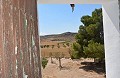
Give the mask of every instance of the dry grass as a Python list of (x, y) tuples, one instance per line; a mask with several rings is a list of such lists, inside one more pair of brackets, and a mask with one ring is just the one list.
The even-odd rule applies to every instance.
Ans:
[[(54, 58), (56, 52), (57, 54), (58, 52), (64, 55), (64, 57), (70, 57), (70, 46), (67, 46), (65, 42), (64, 44), (65, 41), (45, 41), (40, 43), (42, 44), (40, 45), (49, 45), (48, 49), (47, 47), (43, 48), (41, 48), (41, 53), (42, 57), (50, 57), (50, 54), (51, 52)], [(60, 47), (58, 49), (58, 43)], [(54, 48), (52, 48), (52, 45), (54, 45)], [(65, 46), (64, 47), (64, 45), (65, 45)]]
[(70, 57), (69, 50), (69, 48), (52, 48), (54, 49), (50, 48), (43, 48), (42, 47), (41, 52), (42, 57), (50, 57), (50, 54), (51, 52), (54, 58), (55, 54), (55, 53), (60, 52), (58, 53), (64, 54), (64, 57)]
[(43, 45), (57, 45), (59, 43), (66, 42), (64, 41), (49, 41), (48, 40), (40, 42), (42, 46)]

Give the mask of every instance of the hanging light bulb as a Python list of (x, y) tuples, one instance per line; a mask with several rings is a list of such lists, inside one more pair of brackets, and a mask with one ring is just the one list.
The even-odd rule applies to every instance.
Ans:
[(74, 10), (75, 4), (70, 4), (70, 5), (72, 8), (72, 13)]

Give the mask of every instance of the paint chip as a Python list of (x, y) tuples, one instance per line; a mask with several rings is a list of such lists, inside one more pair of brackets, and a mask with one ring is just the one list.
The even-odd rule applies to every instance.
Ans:
[(17, 45), (15, 48), (15, 54), (17, 54)]

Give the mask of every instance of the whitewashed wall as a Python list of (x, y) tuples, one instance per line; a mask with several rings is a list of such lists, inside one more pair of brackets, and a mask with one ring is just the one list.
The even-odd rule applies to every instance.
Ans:
[(107, 78), (120, 78), (120, 59), (119, 61), (120, 55), (120, 37), (119, 22), (119, 10), (118, 1), (114, 1), (110, 2), (103, 4), (103, 15), (104, 31), (104, 39), (105, 49), (106, 65), (106, 74)]

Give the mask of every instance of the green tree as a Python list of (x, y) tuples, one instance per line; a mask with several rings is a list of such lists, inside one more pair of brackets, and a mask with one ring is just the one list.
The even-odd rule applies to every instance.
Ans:
[(39, 47), (44, 48), (44, 46), (42, 45)]
[(49, 48), (49, 45), (46, 45), (47, 48)]
[(46, 45), (44, 45), (44, 48), (46, 48)]
[[(100, 9), (96, 9), (93, 11), (91, 16), (87, 15), (82, 17), (81, 20), (81, 21), (83, 24), (84, 25), (80, 25), (77, 35), (75, 37), (76, 41), (77, 42), (72, 45), (74, 46), (72, 46), (74, 51), (72, 52), (74, 53), (72, 53), (75, 58), (86, 57), (96, 58), (103, 59), (104, 57), (104, 45), (103, 47), (104, 43), (104, 39), (103, 30), (102, 10), (100, 7)], [(98, 47), (95, 47), (96, 46)], [(95, 49), (92, 49), (93, 48)]]
[(72, 46), (73, 50), (72, 48), (72, 55), (71, 53), (72, 57), (71, 55), (72, 59), (76, 58), (77, 59), (85, 55), (84, 54), (82, 51), (81, 45), (77, 43), (73, 43)]
[(98, 61), (100, 61), (104, 60), (105, 56), (104, 58), (105, 55), (104, 50), (104, 45), (93, 41), (90, 41), (88, 45), (88, 47), (84, 47), (84, 51), (83, 51), (87, 56), (88, 58), (92, 58), (96, 59), (96, 58), (100, 60)]

